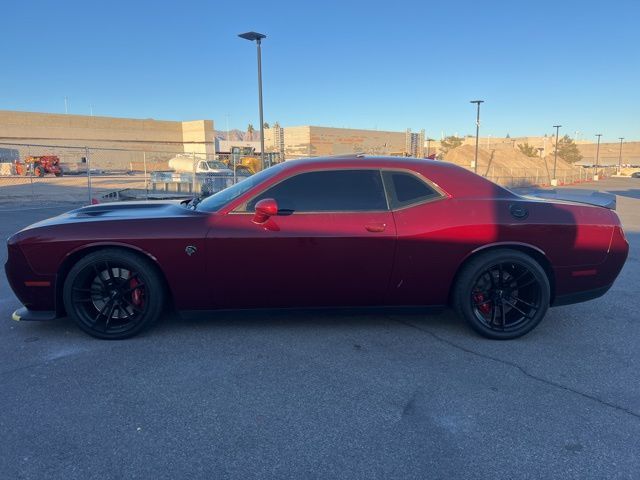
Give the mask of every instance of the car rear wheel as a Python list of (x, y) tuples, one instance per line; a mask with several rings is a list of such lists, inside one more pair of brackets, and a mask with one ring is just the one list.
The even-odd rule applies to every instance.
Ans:
[(116, 249), (106, 249), (91, 253), (80, 260), (71, 268), (64, 285), (63, 297), (65, 308), (68, 314), (83, 331), (95, 337), (103, 339), (123, 339), (136, 335), (156, 321), (162, 312), (164, 295), (164, 288), (159, 274), (150, 261), (134, 253)]
[(497, 339), (513, 339), (526, 334), (538, 325), (548, 310), (550, 299), (550, 290), (549, 281), (543, 268), (531, 257), (521, 252), (507, 249), (500, 249), (478, 255), (466, 264), (458, 277), (453, 298), (455, 311), (478, 333), (488, 338)]

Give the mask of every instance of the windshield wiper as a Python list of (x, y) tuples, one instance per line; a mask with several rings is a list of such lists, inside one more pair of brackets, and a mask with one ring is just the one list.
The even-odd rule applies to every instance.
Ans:
[[(196, 210), (197, 205), (202, 201), (202, 198), (197, 196), (195, 197), (194, 197), (185, 204), (186, 207), (193, 210)], [(184, 203), (184, 202), (185, 201), (181, 202)]]

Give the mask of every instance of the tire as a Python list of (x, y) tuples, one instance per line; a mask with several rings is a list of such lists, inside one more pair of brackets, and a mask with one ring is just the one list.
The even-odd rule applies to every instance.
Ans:
[(34, 175), (38, 177), (43, 177), (45, 176), (45, 172), (43, 167), (40, 166), (40, 164), (36, 164), (34, 167)]
[(549, 307), (550, 299), (550, 284), (546, 273), (539, 263), (529, 256), (519, 251), (508, 249), (501, 249), (479, 254), (464, 265), (458, 276), (453, 293), (453, 308), (477, 333), (487, 338), (504, 340), (517, 338), (524, 335), (537, 326), (544, 317)]
[(67, 313), (84, 332), (97, 338), (113, 340), (129, 338), (141, 332), (156, 322), (162, 313), (165, 295), (164, 283), (156, 267), (149, 260), (138, 254), (120, 249), (109, 248), (90, 253), (78, 261), (71, 269), (65, 280), (63, 292), (63, 301)]

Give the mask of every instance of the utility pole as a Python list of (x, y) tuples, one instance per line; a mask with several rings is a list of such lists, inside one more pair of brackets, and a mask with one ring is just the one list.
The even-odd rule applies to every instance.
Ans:
[(596, 134), (595, 136), (598, 138), (597, 143), (596, 155), (595, 164), (595, 172), (593, 178), (594, 182), (599, 180), (598, 170), (599, 162), (599, 156), (600, 142), (602, 134)]
[(480, 116), (480, 104), (485, 102), (482, 100), (475, 100), (469, 102), (477, 105), (476, 131), (475, 151), (474, 164), (474, 173), (478, 174), (477, 173), (478, 165), (478, 156), (479, 138)]
[(624, 137), (619, 137), (620, 143), (619, 155), (618, 170), (618, 175), (621, 175), (622, 154), (622, 150)]

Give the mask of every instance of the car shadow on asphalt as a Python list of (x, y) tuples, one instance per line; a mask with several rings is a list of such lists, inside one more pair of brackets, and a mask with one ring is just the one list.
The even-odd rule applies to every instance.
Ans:
[[(407, 323), (420, 325), (441, 333), (470, 334), (464, 322), (448, 309), (438, 313), (422, 313), (412, 310), (408, 312), (383, 309), (361, 309), (324, 308), (318, 309), (228, 310), (216, 311), (184, 318), (175, 312), (168, 312), (163, 315), (158, 323), (134, 338), (162, 338), (174, 335), (187, 336), (211, 335), (223, 331), (236, 332), (241, 329), (250, 332), (267, 329), (295, 331), (301, 329), (336, 331), (385, 326), (391, 326), (404, 329)], [(46, 322), (20, 322), (19, 327), (25, 339), (36, 337), (61, 338), (90, 338), (78, 329), (70, 318), (66, 317)]]

